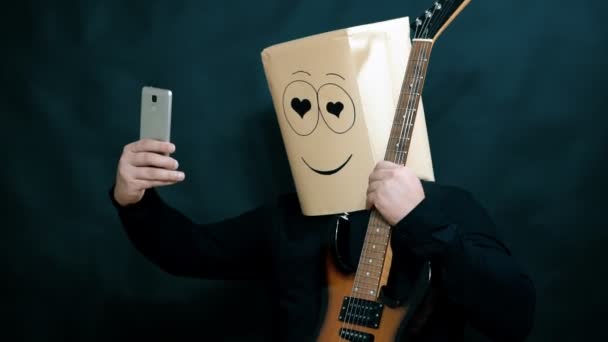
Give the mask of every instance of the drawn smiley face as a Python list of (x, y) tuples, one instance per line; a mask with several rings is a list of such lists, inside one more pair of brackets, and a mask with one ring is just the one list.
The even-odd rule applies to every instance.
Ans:
[[(293, 75), (302, 75), (300, 79), (290, 82), (285, 88), (283, 95), (283, 112), (287, 122), (294, 133), (302, 137), (310, 137), (316, 130), (321, 119), (333, 134), (340, 135), (347, 133), (354, 126), (356, 119), (356, 111), (352, 97), (339, 83), (346, 80), (341, 75), (334, 73), (329, 73), (325, 75), (328, 79), (332, 79), (336, 82), (329, 82), (324, 84), (317, 89), (309, 81), (305, 80), (306, 74), (310, 78), (311, 74), (305, 71), (296, 71)], [(301, 160), (309, 169), (318, 174), (327, 176), (335, 174), (344, 168), (354, 156), (351, 152), (350, 155), (337, 162), (335, 167), (323, 170), (310, 164), (302, 155)]]

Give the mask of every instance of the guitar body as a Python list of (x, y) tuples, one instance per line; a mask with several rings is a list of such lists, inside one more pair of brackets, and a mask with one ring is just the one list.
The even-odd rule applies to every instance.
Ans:
[(317, 340), (321, 342), (350, 341), (367, 341), (364, 339), (349, 338), (339, 339), (340, 328), (348, 328), (361, 333), (365, 333), (375, 337), (373, 341), (379, 342), (390, 341), (395, 341), (399, 331), (402, 322), (407, 312), (407, 307), (398, 307), (394, 308), (384, 305), (381, 322), (379, 328), (371, 328), (360, 326), (346, 325), (338, 319), (341, 311), (344, 298), (351, 295), (353, 286), (355, 279), (355, 273), (348, 274), (341, 271), (331, 253), (327, 253), (326, 263), (327, 277), (328, 303), (328, 308), (324, 322)]
[[(429, 292), (431, 280), (431, 269), (430, 262), (425, 262), (417, 267), (413, 278), (408, 278), (407, 295), (403, 302), (397, 297), (403, 297), (396, 294), (393, 287), (390, 291), (385, 286), (381, 286), (378, 294), (373, 295), (356, 292), (358, 282), (354, 268), (351, 264), (352, 260), (350, 246), (352, 235), (350, 221), (343, 215), (338, 221), (334, 231), (331, 235), (329, 248), (326, 254), (326, 286), (328, 297), (327, 308), (322, 326), (317, 341), (373, 341), (380, 342), (405, 341), (404, 335), (409, 322), (421, 304), (425, 296)], [(389, 243), (379, 281), (381, 285), (389, 284), (389, 273), (392, 262), (392, 250)], [(358, 271), (371, 272), (372, 268), (361, 266)], [(361, 304), (366, 306), (368, 310), (360, 309)], [(367, 316), (369, 320), (361, 319)], [(354, 335), (348, 333), (354, 333), (359, 335)]]

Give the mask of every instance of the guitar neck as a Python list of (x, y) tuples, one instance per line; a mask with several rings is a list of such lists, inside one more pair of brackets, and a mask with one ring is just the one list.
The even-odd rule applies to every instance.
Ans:
[[(385, 156), (385, 160), (402, 165), (406, 164), (410, 144), (415, 121), (420, 102), (422, 92), (426, 77), (430, 53), (433, 46), (433, 39), (414, 39), (412, 45), (406, 71), (397, 105)], [(374, 209), (371, 214), (355, 278), (353, 293), (355, 297), (372, 301), (377, 300), (380, 286), (385, 284), (390, 267), (391, 259), (389, 246), (390, 242), (391, 228), (384, 218)]]
[(390, 135), (385, 156), (385, 160), (404, 165), (406, 164), (412, 133), (426, 77), (430, 53), (433, 46), (433, 41), (429, 39), (415, 39), (412, 44), (406, 74), (403, 81)]

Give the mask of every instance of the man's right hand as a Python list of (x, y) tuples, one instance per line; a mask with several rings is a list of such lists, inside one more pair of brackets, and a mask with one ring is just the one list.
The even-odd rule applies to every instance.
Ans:
[(125, 206), (139, 202), (143, 197), (146, 189), (161, 186), (171, 185), (184, 180), (185, 174), (178, 170), (178, 162), (167, 155), (175, 152), (175, 145), (168, 142), (146, 139), (142, 139), (125, 146), (118, 164), (114, 193), (114, 198), (121, 206)]

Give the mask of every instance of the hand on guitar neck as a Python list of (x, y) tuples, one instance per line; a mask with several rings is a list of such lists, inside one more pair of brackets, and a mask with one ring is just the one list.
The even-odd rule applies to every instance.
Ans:
[(425, 197), (424, 191), (421, 182), (411, 169), (401, 165), (386, 161), (381, 161), (375, 167), (369, 178), (369, 183), (367, 193), (367, 205), (368, 209), (375, 207), (382, 216), (391, 226), (395, 225), (411, 212)]

